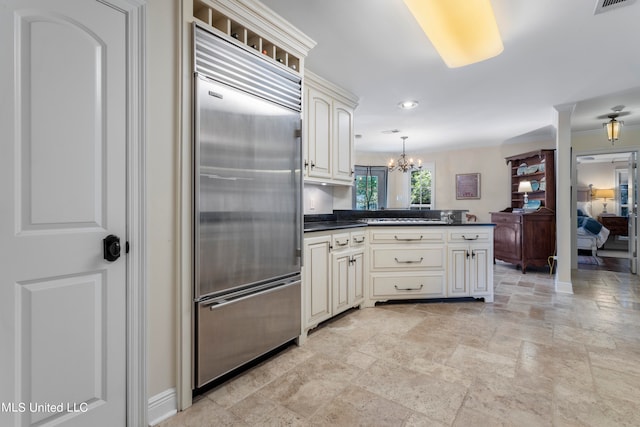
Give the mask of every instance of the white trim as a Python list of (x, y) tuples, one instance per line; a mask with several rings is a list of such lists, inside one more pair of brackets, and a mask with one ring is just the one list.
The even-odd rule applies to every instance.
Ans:
[(127, 411), (126, 417), (128, 426), (147, 426), (147, 273), (146, 178), (146, 88), (145, 84), (146, 70), (146, 0), (102, 0), (109, 1), (114, 7), (120, 7), (127, 16), (127, 81), (128, 85), (127, 98), (127, 113), (128, 117), (127, 132), (127, 241), (129, 245), (127, 277)]
[(179, 9), (177, 26), (179, 30), (178, 57), (180, 62), (177, 72), (179, 77), (178, 98), (181, 102), (178, 108), (177, 128), (179, 144), (176, 157), (176, 172), (179, 182), (176, 191), (176, 239), (177, 243), (176, 254), (177, 263), (176, 270), (177, 295), (176, 308), (177, 323), (176, 372), (178, 410), (184, 410), (192, 405), (193, 351), (192, 335), (193, 273), (193, 224), (192, 189), (193, 185), (192, 144), (192, 65), (193, 57), (191, 41), (193, 6), (191, 1), (184, 1)]
[(573, 294), (573, 291), (572, 282), (562, 282), (557, 280), (557, 278), (556, 277), (555, 285), (555, 289), (556, 293), (571, 294)]
[(153, 426), (177, 414), (177, 395), (176, 388), (170, 388), (150, 398), (148, 402), (148, 412), (149, 426)]

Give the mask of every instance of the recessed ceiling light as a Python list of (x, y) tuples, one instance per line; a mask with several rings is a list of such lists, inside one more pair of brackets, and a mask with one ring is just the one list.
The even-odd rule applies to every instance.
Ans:
[(419, 103), (417, 103), (419, 102), (414, 100), (410, 100), (408, 101), (404, 101), (399, 103), (398, 106), (399, 108), (404, 109), (412, 109), (417, 107)]

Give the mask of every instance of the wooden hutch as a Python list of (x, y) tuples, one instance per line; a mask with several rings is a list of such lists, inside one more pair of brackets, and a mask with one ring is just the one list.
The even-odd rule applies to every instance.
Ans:
[[(555, 219), (556, 199), (555, 176), (555, 149), (543, 149), (509, 157), (505, 159), (510, 168), (510, 186), (511, 206), (502, 211), (491, 213), (491, 221), (496, 224), (494, 235), (494, 261), (498, 259), (521, 267), (523, 274), (528, 266), (548, 266), (549, 257), (555, 255), (556, 245), (556, 223)], [(524, 210), (524, 193), (518, 191), (521, 180), (532, 182), (533, 191), (528, 192), (529, 205), (536, 205), (538, 200), (541, 206)]]

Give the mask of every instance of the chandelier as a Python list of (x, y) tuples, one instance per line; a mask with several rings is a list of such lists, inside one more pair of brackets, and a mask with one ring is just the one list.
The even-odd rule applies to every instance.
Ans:
[(388, 165), (389, 171), (401, 171), (405, 173), (411, 170), (418, 170), (422, 169), (422, 162), (419, 158), (417, 167), (412, 158), (408, 159), (406, 158), (405, 145), (406, 139), (409, 137), (405, 136), (402, 136), (403, 146), (402, 153), (398, 159), (396, 164), (392, 158)]

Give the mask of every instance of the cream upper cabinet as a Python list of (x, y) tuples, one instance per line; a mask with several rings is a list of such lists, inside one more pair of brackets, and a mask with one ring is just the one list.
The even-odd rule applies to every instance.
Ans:
[(306, 177), (310, 177), (324, 179), (332, 179), (332, 129), (331, 125), (332, 121), (332, 99), (325, 94), (312, 88), (308, 87), (306, 91), (307, 97), (306, 123), (307, 135), (305, 159), (304, 168)]
[(307, 70), (304, 75), (305, 99), (303, 118), (304, 122), (304, 172), (305, 180), (311, 182), (321, 182), (342, 185), (352, 185), (354, 177), (354, 113), (358, 100), (354, 95), (316, 75)]
[(347, 182), (352, 185), (354, 178), (355, 167), (354, 150), (354, 131), (353, 126), (354, 110), (348, 106), (337, 101), (333, 102), (333, 133), (333, 179)]

